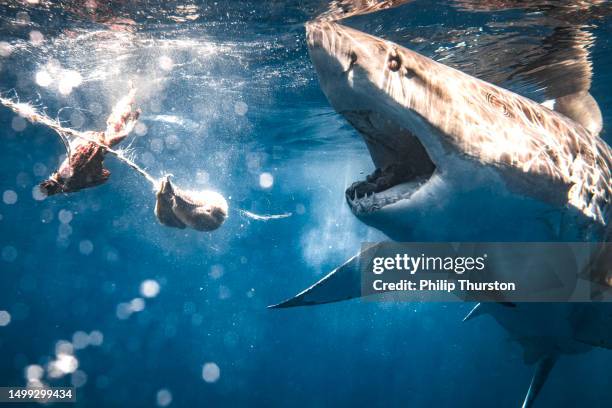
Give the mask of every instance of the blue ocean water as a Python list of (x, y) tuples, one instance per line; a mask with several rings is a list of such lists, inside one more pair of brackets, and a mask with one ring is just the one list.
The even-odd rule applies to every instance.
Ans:
[[(461, 323), (472, 304), (365, 303), (358, 300), (309, 308), (270, 310), (265, 307), (295, 294), (359, 251), (362, 242), (386, 239), (381, 233), (358, 222), (344, 202), (344, 188), (374, 170), (365, 146), (356, 131), (334, 112), (321, 91), (307, 53), (303, 24), (328, 8), (325, 1), (286, 1), (262, 2), (99, 2), (0, 2), (0, 93), (34, 104), (78, 130), (102, 129), (109, 110), (133, 83), (143, 115), (131, 144), (134, 159), (156, 177), (170, 172), (181, 188), (213, 188), (229, 198), (230, 207), (262, 214), (292, 213), (292, 217), (264, 222), (247, 218), (234, 211), (222, 228), (209, 234), (160, 226), (153, 212), (155, 196), (146, 180), (110, 156), (105, 160), (113, 175), (107, 184), (73, 194), (40, 199), (32, 189), (57, 167), (65, 148), (51, 130), (27, 123), (5, 108), (0, 109), (1, 158), (0, 163), (0, 310), (10, 314), (10, 322), (0, 328), (0, 386), (23, 386), (43, 368), (42, 381), (52, 386), (76, 385), (79, 406), (300, 406), (519, 407), (530, 382), (532, 369), (524, 364), (521, 348), (490, 318)], [(603, 138), (612, 142), (605, 125), (612, 120), (611, 27), (608, 8), (596, 7), (596, 12), (580, 10), (566, 18), (551, 5), (482, 6), (483, 1), (413, 2), (400, 7), (351, 19), (350, 24), (369, 33), (389, 38), (435, 59), (540, 101), (564, 78), (592, 77), (591, 93), (598, 102), (604, 118)], [(596, 350), (583, 355), (564, 357), (553, 372), (538, 401), (540, 407), (610, 407), (610, 351)], [(558, 63), (575, 71), (530, 76), (536, 65)], [(75, 349), (54, 374), (57, 350)], [(566, 31), (580, 38), (569, 45)]]

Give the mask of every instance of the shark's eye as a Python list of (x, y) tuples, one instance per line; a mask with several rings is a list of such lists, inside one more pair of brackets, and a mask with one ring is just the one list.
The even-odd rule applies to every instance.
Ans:
[(401, 65), (401, 61), (398, 55), (390, 55), (388, 63), (388, 67), (392, 72), (396, 72), (400, 69)]

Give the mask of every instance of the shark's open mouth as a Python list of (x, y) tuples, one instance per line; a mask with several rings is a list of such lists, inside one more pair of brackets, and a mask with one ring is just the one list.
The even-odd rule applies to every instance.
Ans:
[[(429, 180), (433, 174), (436, 167), (416, 137), (410, 139), (411, 149), (401, 161), (393, 162), (381, 168), (378, 168), (364, 180), (355, 182), (346, 190), (345, 195), (349, 206), (356, 215), (365, 215), (379, 210), (386, 206), (393, 204), (401, 200), (407, 200)], [(419, 148), (414, 149), (417, 144)]]

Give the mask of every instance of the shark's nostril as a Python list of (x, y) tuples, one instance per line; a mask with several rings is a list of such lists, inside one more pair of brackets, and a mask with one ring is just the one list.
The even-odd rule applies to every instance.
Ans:
[(349, 65), (346, 70), (345, 72), (349, 72), (354, 66), (357, 60), (357, 54), (353, 51), (351, 51), (349, 58), (350, 58)]

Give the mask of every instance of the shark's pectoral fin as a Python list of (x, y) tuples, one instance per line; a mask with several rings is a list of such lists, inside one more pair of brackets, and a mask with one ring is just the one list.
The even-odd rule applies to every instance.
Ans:
[(529, 388), (522, 406), (522, 408), (528, 408), (532, 407), (535, 400), (540, 392), (548, 377), (558, 358), (558, 355), (549, 355), (542, 358), (538, 363)]
[(283, 308), (314, 305), (334, 302), (359, 297), (361, 293), (360, 271), (359, 264), (359, 255), (355, 255), (345, 263), (331, 272), (312, 286), (306, 289), (297, 295), (278, 304), (269, 306), (271, 308)]
[[(307, 306), (342, 301), (362, 296), (360, 258), (363, 252), (354, 256), (313, 285), (297, 295), (278, 304), (269, 306), (269, 308), (285, 308), (301, 306)], [(366, 249), (365, 251), (375, 251), (378, 245), (375, 245)]]

